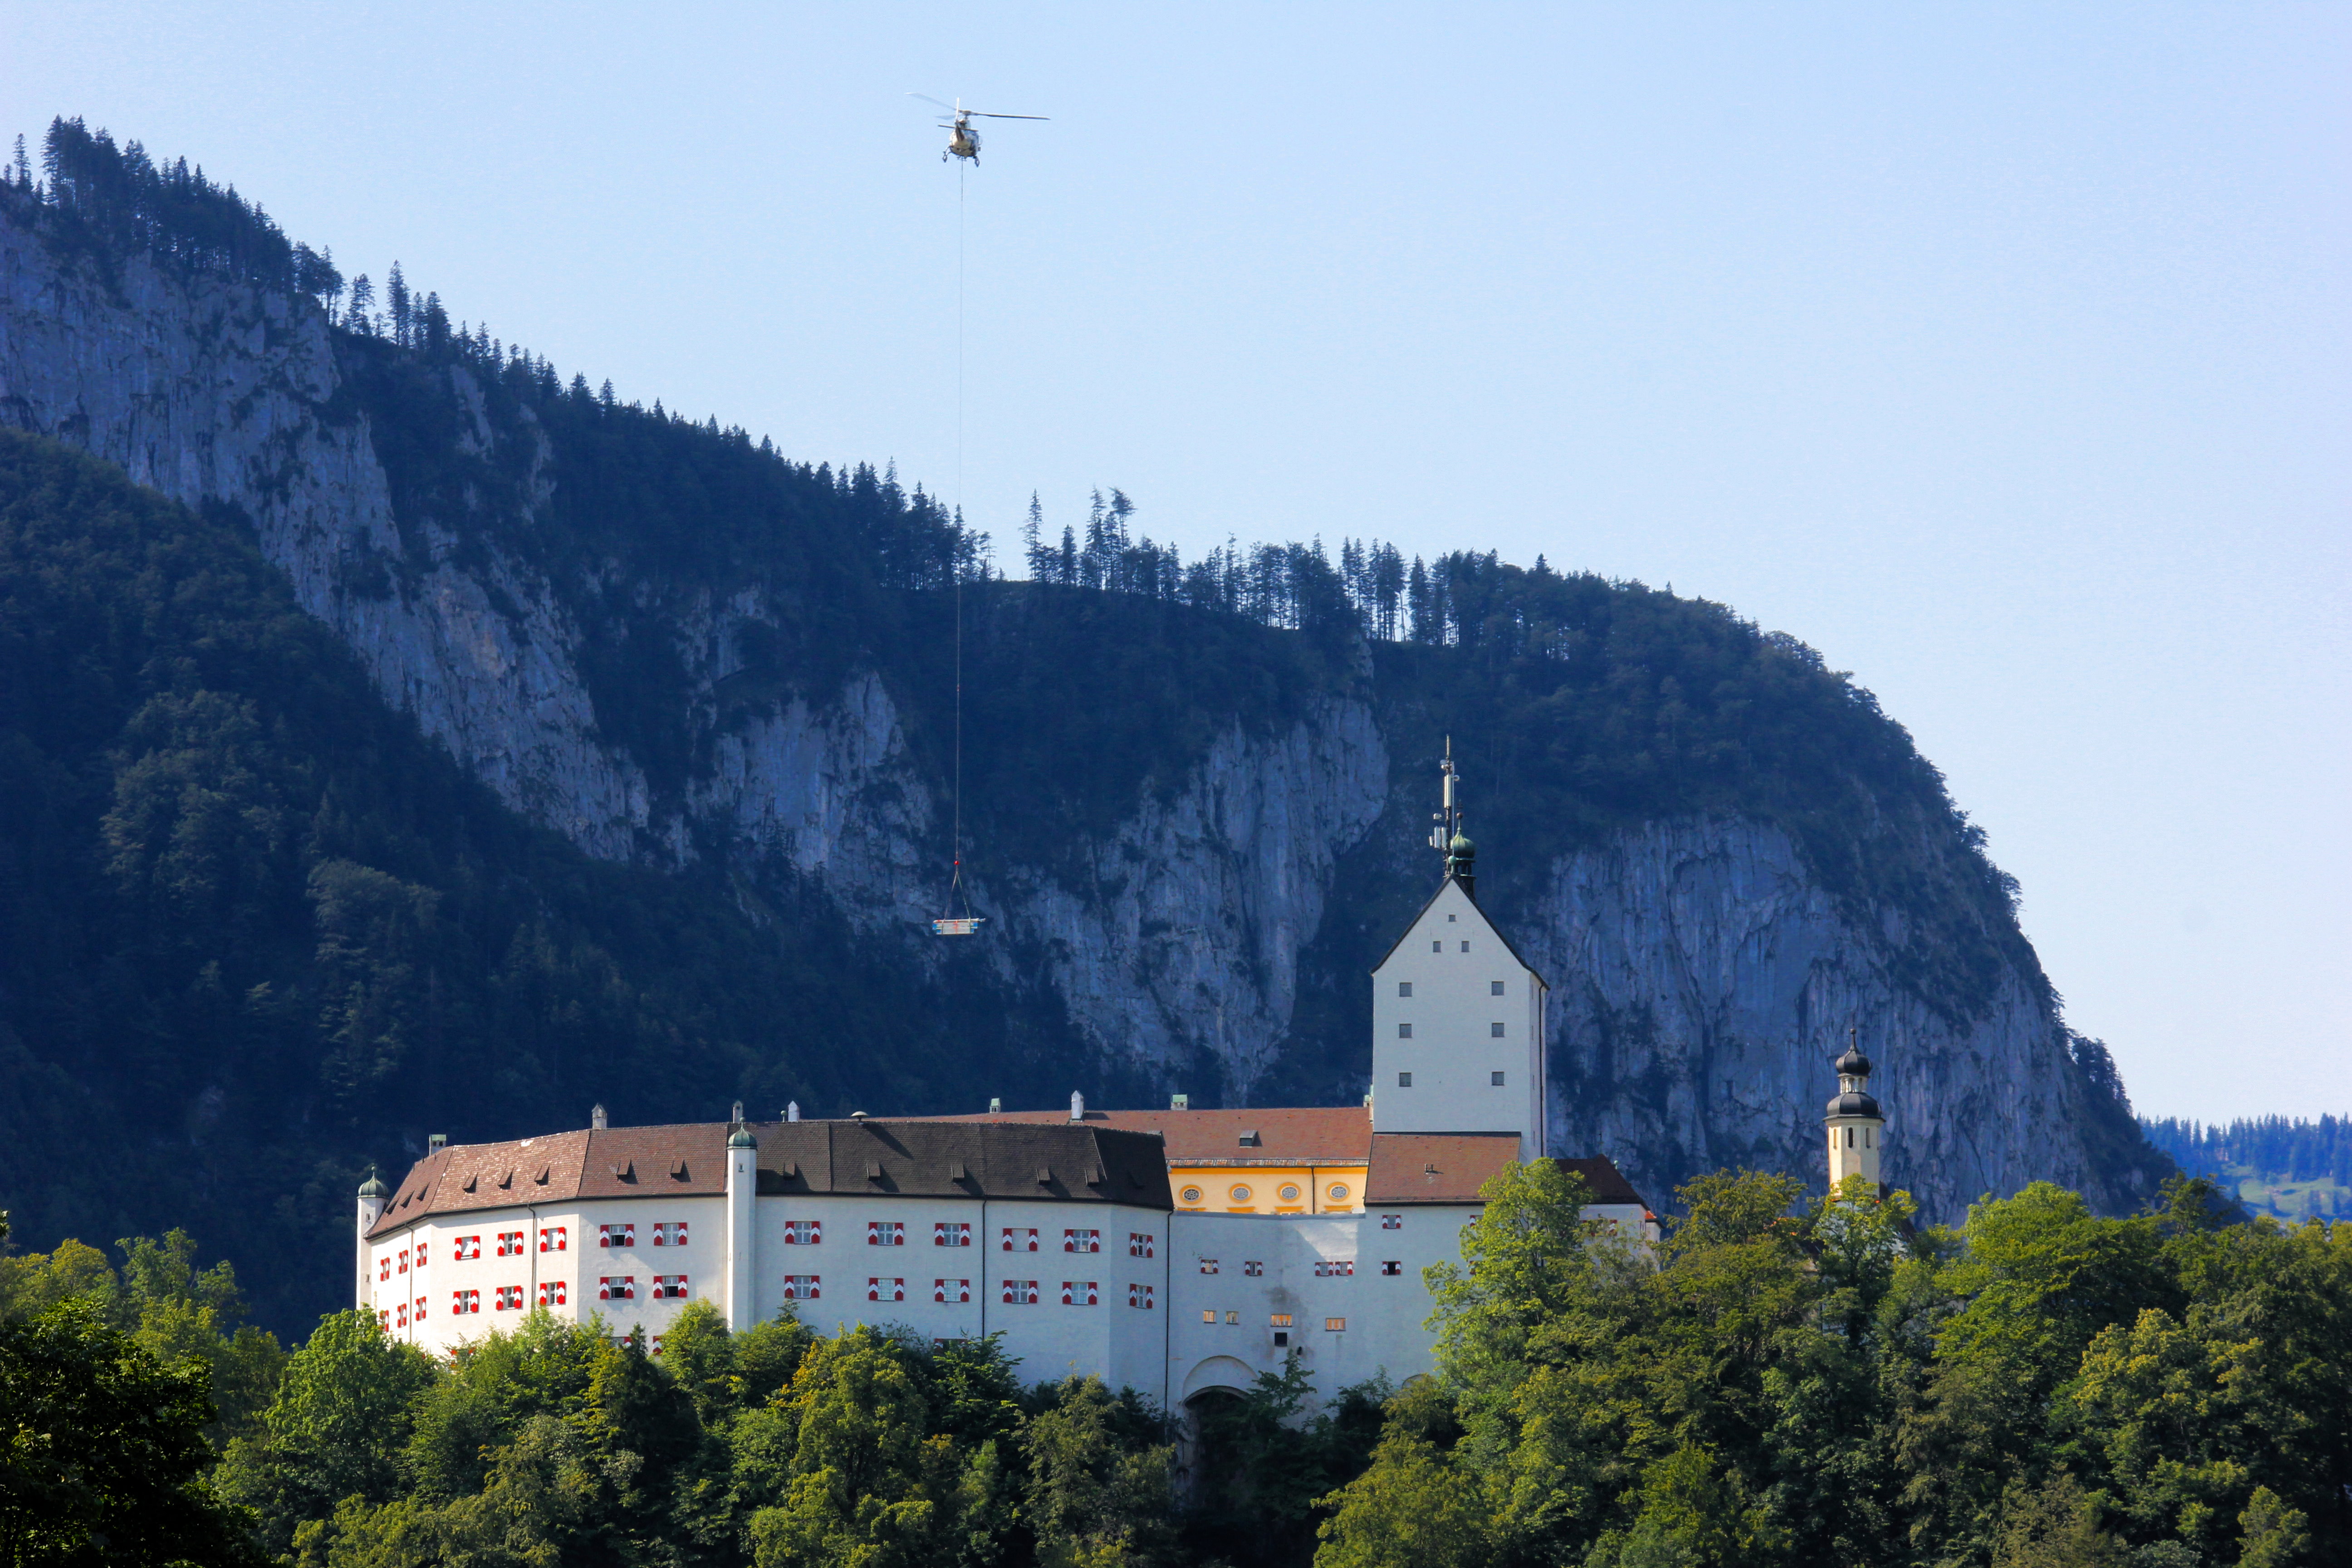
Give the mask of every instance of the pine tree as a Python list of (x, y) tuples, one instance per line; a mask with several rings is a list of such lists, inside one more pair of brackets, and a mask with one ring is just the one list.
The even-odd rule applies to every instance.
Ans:
[(1054, 553), (1041, 542), (1042, 508), (1037, 494), (1034, 489), (1021, 533), (1027, 574), (1034, 583), (1050, 580)]
[(386, 302), (391, 319), (393, 341), (401, 347), (409, 347), (412, 318), (412, 300), (399, 264), (395, 259), (386, 287)]

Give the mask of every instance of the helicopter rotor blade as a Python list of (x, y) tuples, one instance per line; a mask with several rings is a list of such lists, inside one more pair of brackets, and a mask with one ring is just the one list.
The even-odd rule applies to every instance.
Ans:
[(1051, 117), (1010, 114), (992, 113), (982, 111), (967, 111), (978, 117), (1033, 121), (1047, 121)]
[(957, 112), (956, 107), (924, 94), (910, 92), (908, 96), (913, 97), (952, 113)]

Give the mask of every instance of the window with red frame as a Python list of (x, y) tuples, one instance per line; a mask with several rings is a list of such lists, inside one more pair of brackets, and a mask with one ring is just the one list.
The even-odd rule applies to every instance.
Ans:
[(1062, 1283), (1062, 1305), (1093, 1307), (1098, 1305), (1098, 1287), (1096, 1281), (1066, 1281)]
[(392, 1255), (387, 1252), (379, 1256), (379, 1281), (388, 1281), (391, 1276)]
[(537, 1304), (541, 1307), (567, 1305), (567, 1282), (559, 1280), (540, 1283), (537, 1289)]
[(905, 1284), (903, 1279), (883, 1278), (868, 1278), (867, 1300), (875, 1302), (898, 1302), (905, 1300)]
[(601, 1247), (634, 1247), (635, 1242), (633, 1224), (599, 1225), (598, 1243)]
[(784, 1296), (788, 1300), (814, 1300), (821, 1298), (821, 1276), (813, 1275), (787, 1275), (784, 1279)]
[(1066, 1253), (1097, 1253), (1101, 1250), (1099, 1231), (1095, 1229), (1083, 1229), (1065, 1228), (1063, 1248)]
[(1352, 1277), (1354, 1271), (1353, 1259), (1320, 1259), (1315, 1265), (1314, 1273), (1318, 1278)]
[(1018, 1304), (1034, 1305), (1038, 1303), (1040, 1297), (1038, 1281), (1007, 1279), (1002, 1282), (1002, 1299), (1003, 1303), (1009, 1305)]
[(635, 1277), (603, 1277), (599, 1282), (599, 1300), (635, 1300)]
[(904, 1222), (882, 1221), (867, 1221), (866, 1238), (868, 1246), (897, 1247), (904, 1245)]
[(479, 1289), (458, 1289), (452, 1292), (452, 1314), (460, 1316), (478, 1314), (481, 1310)]
[(520, 1310), (524, 1305), (525, 1287), (519, 1285), (495, 1287), (494, 1304), (497, 1310)]
[(934, 1245), (939, 1247), (969, 1247), (971, 1244), (971, 1225), (968, 1222), (936, 1222), (934, 1228)]
[(480, 1258), (482, 1238), (479, 1235), (457, 1237), (453, 1241), (453, 1260), (472, 1260)]
[(525, 1251), (526, 1234), (522, 1232), (498, 1233), (497, 1257), (522, 1256)]
[(1129, 1238), (1129, 1256), (1133, 1258), (1150, 1258), (1155, 1257), (1155, 1236), (1144, 1233), (1130, 1233)]
[(550, 1252), (562, 1252), (568, 1250), (568, 1226), (541, 1227), (539, 1233), (539, 1250), (543, 1253)]
[(1128, 1303), (1129, 1307), (1143, 1310), (1155, 1310), (1154, 1289), (1152, 1285), (1130, 1283), (1128, 1292)]
[(410, 1248), (404, 1247), (400, 1249), (397, 1255), (397, 1271), (404, 1274), (409, 1271), (410, 1262)]
[(1001, 1235), (1001, 1249), (1006, 1251), (1037, 1252), (1038, 1248), (1038, 1231), (1035, 1227), (1023, 1228), (1007, 1226), (1003, 1229)]
[(655, 1276), (653, 1282), (653, 1297), (657, 1300), (671, 1299), (683, 1300), (688, 1294), (688, 1282), (687, 1275)]
[(968, 1279), (940, 1279), (935, 1280), (934, 1301), (944, 1304), (963, 1304), (971, 1301), (971, 1286)]
[(787, 1245), (816, 1245), (822, 1242), (822, 1221), (817, 1218), (786, 1221), (784, 1240)]
[(653, 1226), (653, 1240), (656, 1247), (687, 1246), (688, 1238), (688, 1222), (661, 1222)]

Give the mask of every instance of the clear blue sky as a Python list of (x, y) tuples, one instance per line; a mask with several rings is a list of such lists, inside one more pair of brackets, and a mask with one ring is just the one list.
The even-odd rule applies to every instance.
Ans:
[(916, 90), (1053, 121), (996, 127), (968, 187), (969, 392), (961, 497), (1004, 542), (1034, 488), (1058, 525), (1100, 484), (1133, 494), (1144, 530), (1192, 553), (1225, 539), (1381, 536), (1412, 553), (1470, 546), (1675, 586), (1813, 643), (1907, 724), (2024, 889), (2023, 918), (2079, 1028), (2110, 1042), (2143, 1111), (2199, 1116), (2352, 1111), (2352, 7), (2294, 6), (530, 6), (19, 4), (0, 14), (0, 132), (75, 113), (230, 179), (352, 273), (404, 269), (453, 310), (635, 396), (740, 423), (808, 458), (897, 458), (902, 476), (954, 497), (956, 176)]

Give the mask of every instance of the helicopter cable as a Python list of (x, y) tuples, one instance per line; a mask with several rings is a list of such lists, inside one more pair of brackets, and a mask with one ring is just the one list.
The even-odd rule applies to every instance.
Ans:
[(959, 201), (957, 298), (958, 320), (956, 489), (955, 533), (950, 566), (954, 582), (953, 614), (954, 739), (953, 745), (953, 826), (951, 839), (953, 864), (951, 897), (961, 897), (968, 912), (970, 897), (961, 888), (961, 627), (964, 473), (965, 294), (965, 169), (958, 163)]

